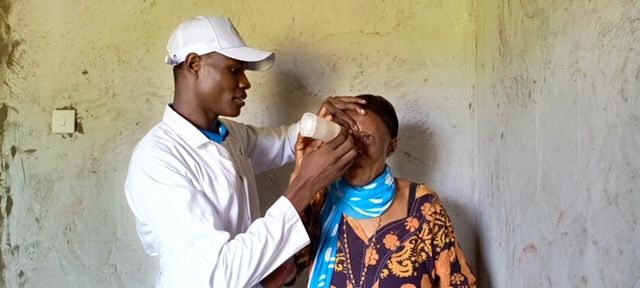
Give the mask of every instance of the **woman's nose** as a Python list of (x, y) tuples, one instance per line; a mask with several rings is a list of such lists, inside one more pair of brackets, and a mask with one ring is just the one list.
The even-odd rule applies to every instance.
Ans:
[(355, 135), (354, 134), (353, 140), (354, 138), (354, 144), (355, 148), (359, 155), (363, 154), (363, 153), (365, 150), (366, 146), (363, 140), (359, 136)]

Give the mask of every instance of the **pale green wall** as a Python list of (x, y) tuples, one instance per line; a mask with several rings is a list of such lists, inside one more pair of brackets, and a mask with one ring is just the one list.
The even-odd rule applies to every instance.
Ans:
[(640, 225), (640, 192), (640, 19), (640, 1), (557, 1), (547, 0), (525, 1), (494, 0), (478, 5), (478, 55), (476, 100), (478, 169), (477, 174), (479, 247), (485, 264), (480, 271), (486, 274), (491, 287), (640, 287)]
[[(248, 43), (278, 52), (276, 66), (268, 72), (248, 74), (253, 86), (241, 119), (254, 124), (280, 124), (294, 121), (305, 111), (315, 111), (324, 97), (368, 92), (385, 95), (397, 106), (403, 125), (400, 150), (393, 159), (399, 175), (431, 183), (451, 205), (451, 213), (462, 228), (471, 227), (473, 209), (471, 114), (469, 110), (474, 80), (474, 19), (472, 3), (440, 1), (397, 2), (349, 1), (72, 1), (1, 1), (12, 8), (3, 19), (11, 26), (11, 36), (21, 42), (14, 54), (18, 64), (8, 70), (4, 64), (2, 73), (8, 83), (2, 87), (2, 102), (8, 106), (8, 118), (4, 125), (3, 159), (7, 166), (4, 198), (12, 196), (14, 208), (3, 222), (2, 250), (8, 287), (77, 287), (149, 287), (154, 280), (155, 260), (145, 256), (135, 234), (133, 218), (126, 205), (122, 189), (129, 155), (134, 145), (150, 127), (160, 120), (164, 105), (172, 99), (172, 71), (163, 63), (165, 43), (173, 28), (187, 17), (200, 14), (221, 14), (230, 16)], [(71, 106), (77, 110), (82, 131), (69, 136), (51, 134), (49, 126), (52, 109)], [(269, 205), (281, 191), (289, 173), (286, 168), (259, 176), (264, 195), (263, 206)], [(473, 260), (472, 232), (463, 231), (461, 237)]]
[[(279, 124), (294, 121), (305, 111), (314, 111), (326, 96), (369, 92), (387, 96), (395, 105), (401, 118), (400, 149), (390, 161), (399, 176), (428, 183), (441, 193), (471, 264), (492, 287), (638, 287), (638, 252), (633, 243), (640, 242), (637, 220), (639, 173), (639, 75), (639, 3), (631, 1), (528, 1), (491, 0), (482, 1), (144, 1), (0, 0), (0, 134), (2, 163), (0, 212), (2, 265), (7, 287), (151, 287), (157, 261), (144, 255), (136, 235), (133, 219), (124, 199), (123, 186), (129, 155), (136, 142), (160, 119), (164, 106), (172, 97), (171, 71), (163, 62), (165, 43), (173, 28), (187, 17), (200, 14), (230, 15), (248, 43), (278, 52), (276, 64), (269, 72), (248, 74), (253, 86), (240, 119), (255, 124)], [(51, 110), (62, 107), (75, 107), (83, 130), (70, 136), (50, 133)], [(275, 199), (285, 185), (290, 166), (258, 176), (265, 208)]]

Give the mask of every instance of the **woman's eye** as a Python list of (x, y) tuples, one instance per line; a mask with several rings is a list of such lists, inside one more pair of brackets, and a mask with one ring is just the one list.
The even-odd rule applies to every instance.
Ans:
[(364, 141), (371, 141), (375, 138), (371, 135), (363, 135), (361, 136)]

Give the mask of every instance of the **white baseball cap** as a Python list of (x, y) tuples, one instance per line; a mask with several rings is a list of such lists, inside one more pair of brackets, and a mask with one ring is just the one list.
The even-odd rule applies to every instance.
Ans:
[(269, 69), (275, 61), (275, 53), (269, 52), (247, 47), (245, 43), (229, 18), (216, 16), (197, 16), (189, 19), (180, 24), (175, 30), (168, 41), (167, 48), (168, 55), (166, 56), (165, 63), (175, 66), (183, 62), (189, 53), (194, 53), (201, 55), (216, 52), (231, 58), (249, 63), (247, 69), (256, 71)]

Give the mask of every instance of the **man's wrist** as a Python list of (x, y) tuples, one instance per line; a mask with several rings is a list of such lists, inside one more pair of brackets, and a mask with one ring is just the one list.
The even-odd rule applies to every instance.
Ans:
[(310, 200), (306, 197), (309, 191), (304, 191), (303, 185), (299, 184), (294, 179), (291, 183), (287, 190), (283, 196), (287, 198), (299, 214), (300, 214), (307, 205)]

